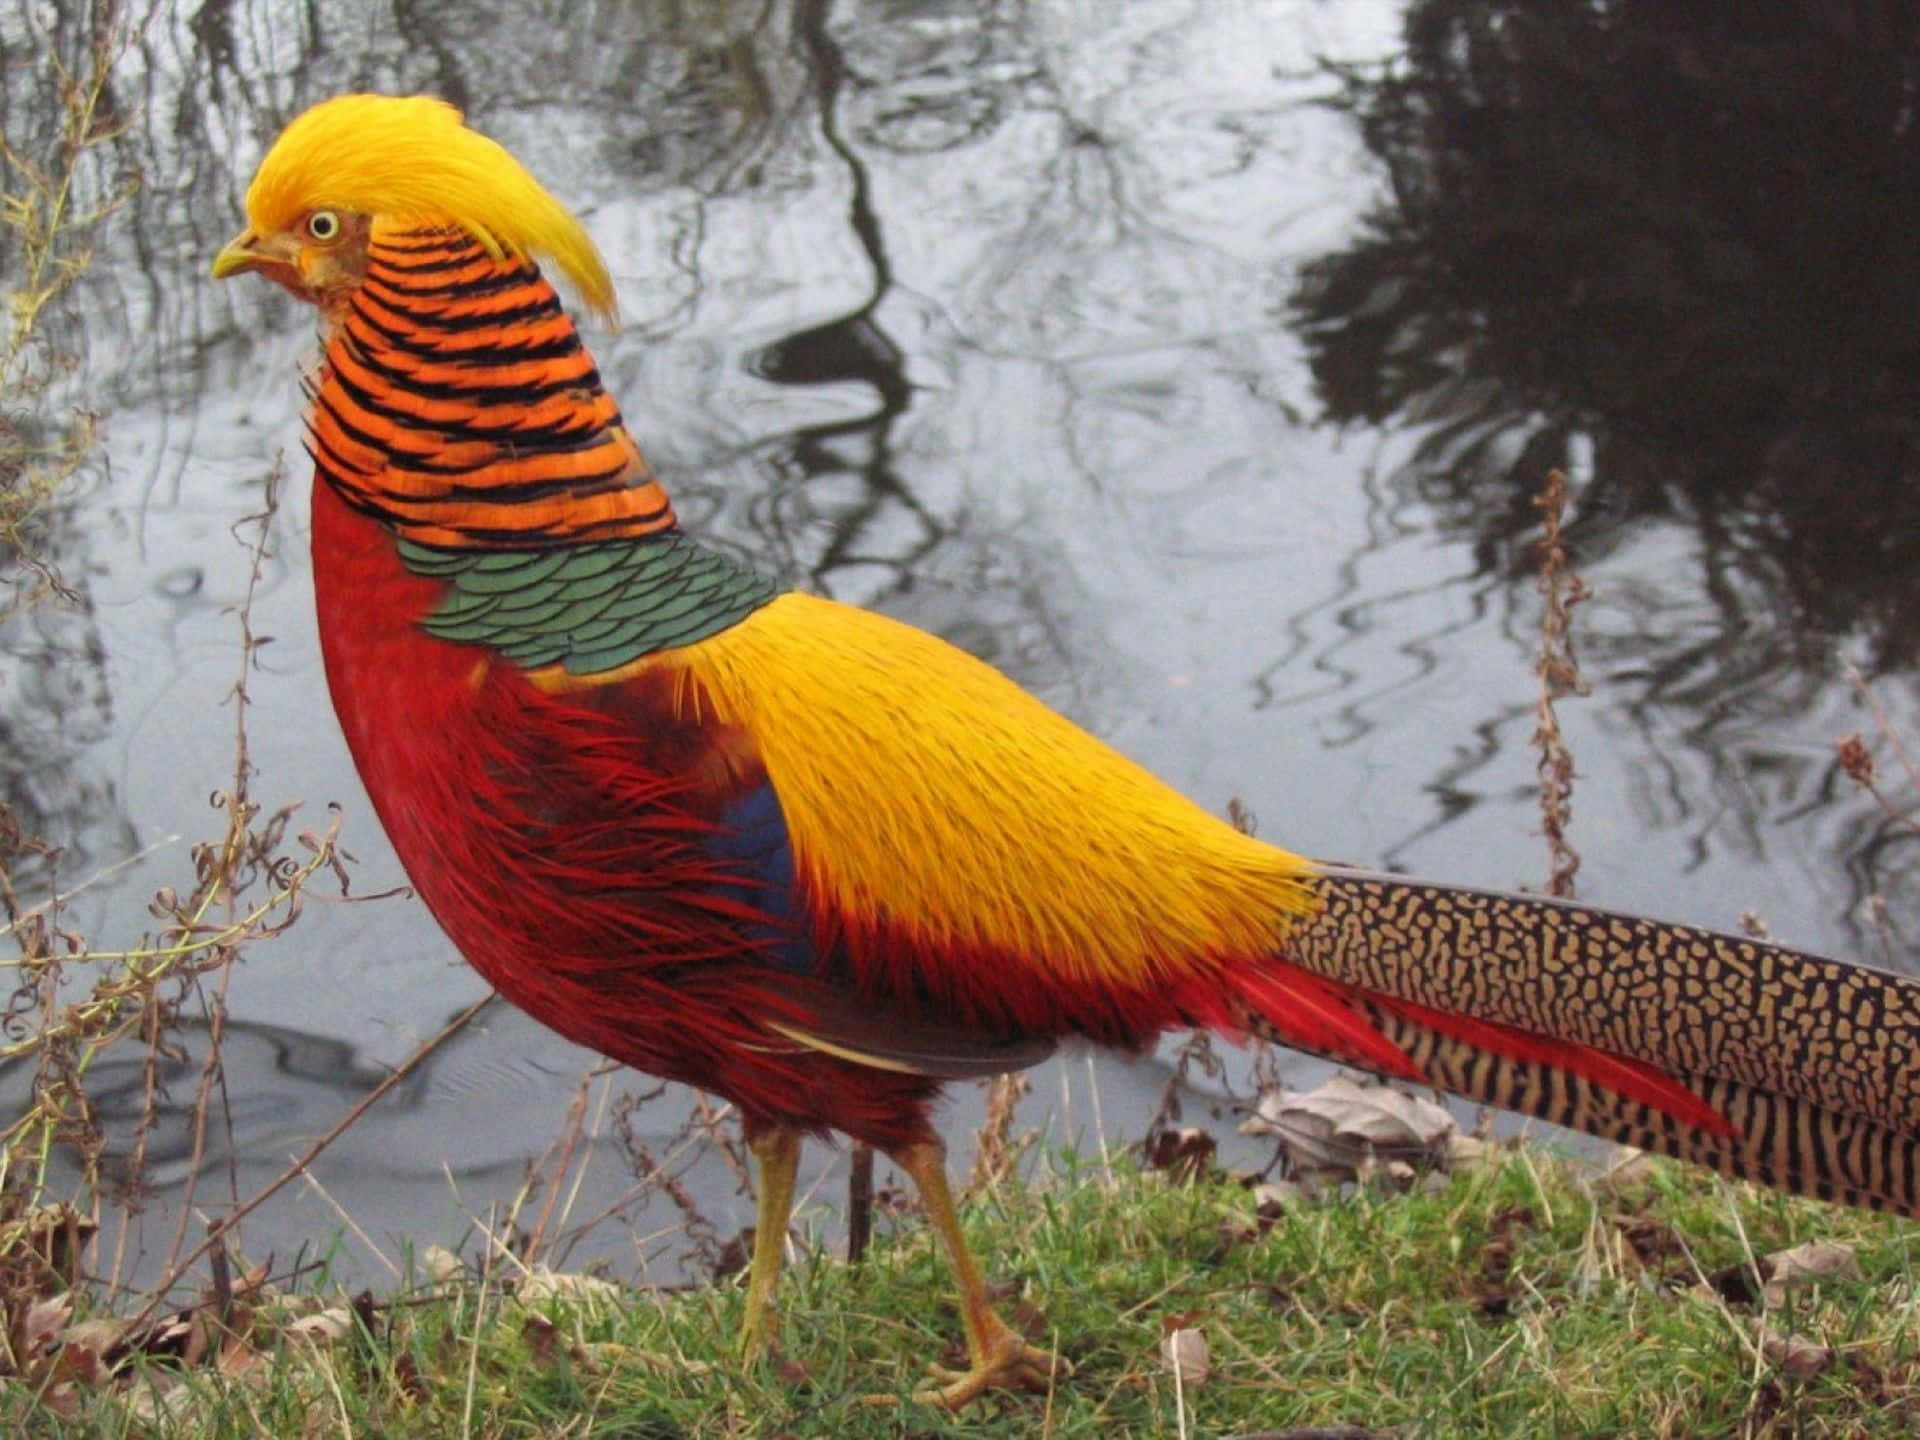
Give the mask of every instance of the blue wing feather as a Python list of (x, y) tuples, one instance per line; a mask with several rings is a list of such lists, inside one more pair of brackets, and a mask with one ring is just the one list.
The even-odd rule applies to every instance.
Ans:
[(721, 828), (705, 840), (707, 851), (738, 879), (715, 887), (714, 894), (766, 916), (743, 924), (744, 935), (755, 944), (761, 962), (794, 978), (792, 987), (776, 986), (809, 1017), (805, 1026), (775, 1026), (794, 1040), (882, 1068), (953, 1078), (969, 1078), (1022, 1068), (1042, 1060), (1054, 1049), (1051, 1040), (965, 1031), (913, 1013), (905, 1007), (855, 995), (845, 963), (820, 964), (795, 879), (797, 871), (783, 812), (771, 781), (765, 781), (733, 800), (721, 814)]
[(767, 917), (744, 925), (747, 937), (756, 944), (765, 963), (790, 974), (815, 975), (817, 959), (796, 885), (796, 868), (785, 818), (772, 782), (765, 780), (730, 803), (722, 814), (720, 828), (704, 840), (706, 850), (738, 879), (714, 887), (714, 893)]

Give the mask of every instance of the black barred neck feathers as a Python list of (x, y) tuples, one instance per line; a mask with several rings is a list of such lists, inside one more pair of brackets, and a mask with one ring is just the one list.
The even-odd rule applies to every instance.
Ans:
[(353, 505), (417, 544), (449, 550), (538, 548), (655, 535), (675, 528), (675, 516), (663, 488), (655, 481), (553, 289), (529, 258), (495, 257), (463, 229), (441, 226), (402, 228), (376, 221), (369, 240), (364, 277), (330, 333), (313, 397), (308, 443), (319, 476)]
[(364, 276), (330, 336), (309, 425), (318, 478), (396, 532), (403, 564), (447, 587), (424, 628), (444, 640), (488, 649), (528, 671), (552, 670), (574, 678), (606, 675), (655, 651), (692, 644), (736, 623), (778, 593), (772, 581), (683, 535), (552, 288), (527, 258), (494, 258), (462, 230), (426, 227), (383, 236), (375, 226)]

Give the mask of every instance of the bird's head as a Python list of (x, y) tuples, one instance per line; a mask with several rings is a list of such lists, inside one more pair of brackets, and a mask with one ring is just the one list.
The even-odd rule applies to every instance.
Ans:
[(211, 270), (216, 279), (254, 269), (334, 316), (364, 276), (369, 240), (380, 226), (451, 223), (463, 228), (494, 256), (543, 256), (553, 261), (591, 309), (610, 320), (615, 309), (612, 282), (599, 252), (579, 222), (500, 145), (466, 126), (459, 110), (436, 98), (349, 94), (309, 108), (285, 128), (259, 167), (246, 196), (247, 228), (217, 255)]

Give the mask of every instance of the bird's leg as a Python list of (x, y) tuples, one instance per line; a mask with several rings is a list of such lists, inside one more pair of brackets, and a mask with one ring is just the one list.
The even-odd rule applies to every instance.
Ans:
[(1034, 1347), (1002, 1321), (989, 1302), (984, 1285), (964, 1241), (957, 1211), (946, 1177), (945, 1148), (938, 1140), (926, 1140), (892, 1150), (889, 1156), (915, 1181), (930, 1222), (945, 1246), (959, 1292), (960, 1307), (969, 1353), (968, 1371), (941, 1373), (950, 1382), (917, 1398), (956, 1409), (991, 1388), (1046, 1389), (1062, 1363), (1051, 1353)]
[(775, 1126), (751, 1134), (748, 1143), (758, 1163), (759, 1177), (754, 1241), (740, 1347), (744, 1358), (753, 1359), (775, 1344), (778, 1320), (774, 1302), (784, 1258), (786, 1236), (794, 1197), (801, 1136), (790, 1128)]

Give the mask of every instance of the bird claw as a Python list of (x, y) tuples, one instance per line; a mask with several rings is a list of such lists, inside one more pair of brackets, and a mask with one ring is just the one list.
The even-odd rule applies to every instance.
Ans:
[[(1008, 1331), (991, 1342), (991, 1349), (984, 1359), (963, 1372), (935, 1364), (927, 1366), (930, 1375), (942, 1384), (912, 1393), (912, 1401), (956, 1411), (992, 1389), (1044, 1392), (1074, 1372), (1071, 1363), (1053, 1352), (1035, 1347), (1017, 1335)], [(872, 1406), (900, 1405), (905, 1397), (896, 1394), (861, 1396), (861, 1403)]]
[(929, 1367), (935, 1379), (943, 1383), (932, 1389), (916, 1392), (914, 1400), (956, 1411), (991, 1389), (1045, 1392), (1072, 1372), (1071, 1364), (1055, 1353), (1034, 1346), (1009, 1331), (996, 1338), (989, 1353), (966, 1371), (957, 1371), (938, 1366)]

